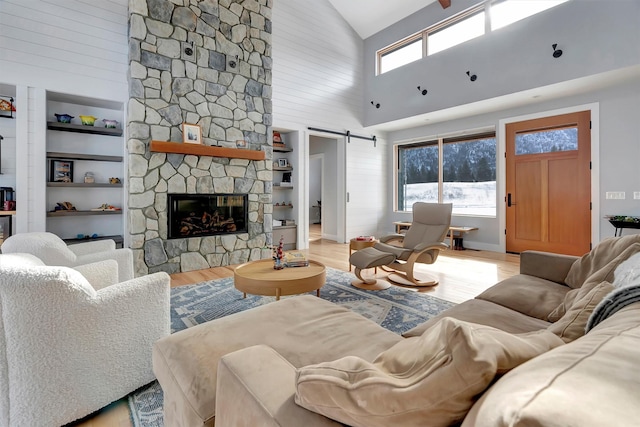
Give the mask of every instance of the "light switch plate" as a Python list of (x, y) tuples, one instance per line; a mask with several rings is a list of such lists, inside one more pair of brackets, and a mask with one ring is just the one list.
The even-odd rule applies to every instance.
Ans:
[(616, 199), (620, 200), (625, 199), (625, 192), (606, 192), (606, 199)]
[(640, 192), (634, 192), (633, 194), (633, 198), (636, 199), (640, 199)]

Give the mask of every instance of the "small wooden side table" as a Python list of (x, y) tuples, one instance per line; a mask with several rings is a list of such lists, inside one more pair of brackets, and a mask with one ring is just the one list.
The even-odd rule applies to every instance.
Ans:
[[(450, 226), (449, 229), (448, 236), (450, 240), (450, 249), (457, 250), (464, 250), (462, 242), (462, 238), (465, 233), (472, 231), (478, 230), (478, 227), (456, 226)], [(454, 244), (454, 240), (460, 243), (455, 245)]]
[(402, 232), (407, 230), (411, 225), (412, 224), (411, 222), (401, 221), (397, 221), (392, 223), (396, 226), (396, 233), (398, 234), (402, 234)]
[[(451, 250), (463, 250), (464, 248), (462, 245), (462, 239), (463, 235), (471, 231), (479, 230), (477, 227), (461, 226), (450, 226), (446, 237), (448, 237), (450, 242), (449, 246)], [(396, 233), (400, 234), (405, 231), (411, 226), (411, 222), (397, 221), (392, 223), (396, 226)], [(458, 238), (459, 245), (454, 245), (454, 240)]]
[[(352, 238), (351, 240), (350, 238), (349, 251), (349, 258), (353, 252), (362, 249), (369, 247), (373, 247), (377, 241), (378, 240), (370, 240), (372, 241), (364, 240), (357, 240), (356, 238)], [(352, 266), (349, 262), (349, 271), (351, 271)], [(377, 266), (373, 272), (377, 273)]]

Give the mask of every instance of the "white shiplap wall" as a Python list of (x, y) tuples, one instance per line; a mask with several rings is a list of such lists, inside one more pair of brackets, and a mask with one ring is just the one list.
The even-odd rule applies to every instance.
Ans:
[[(338, 13), (327, 0), (275, 0), (273, 11), (273, 109), (274, 127), (304, 130), (309, 127), (338, 131), (350, 131), (355, 134), (370, 135), (362, 126), (363, 110), (363, 41)], [(346, 205), (346, 219), (335, 218), (339, 228), (337, 235), (346, 239), (361, 234), (376, 234), (388, 228), (384, 221), (387, 196), (385, 145), (383, 140), (379, 140), (375, 149), (372, 142), (355, 139), (345, 146), (344, 138), (337, 136), (340, 146), (338, 152), (343, 158), (337, 162), (345, 169), (337, 175), (344, 177), (337, 187), (328, 190), (337, 193), (338, 202)], [(323, 210), (324, 218), (332, 213)], [(346, 192), (351, 200), (346, 204)]]
[(362, 98), (363, 94), (362, 67), (363, 41), (330, 4), (327, 0), (274, 0), (273, 12), (273, 109), (275, 122), (295, 122), (317, 127), (332, 126), (346, 129), (362, 126)]
[(46, 144), (46, 101), (48, 92), (75, 95), (112, 101), (126, 102), (128, 98), (127, 74), (128, 70), (128, 0), (0, 0), (0, 84), (15, 86), (19, 106), (16, 123), (16, 195), (18, 204), (16, 227), (17, 232), (45, 230), (45, 173), (44, 169)]
[(60, 92), (121, 101), (127, 99), (128, 39), (127, 34), (128, 0), (0, 0), (0, 83), (39, 87)]

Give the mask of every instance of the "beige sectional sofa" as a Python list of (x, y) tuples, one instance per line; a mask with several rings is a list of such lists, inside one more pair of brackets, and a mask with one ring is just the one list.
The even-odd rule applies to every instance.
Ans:
[(312, 296), (295, 297), (199, 325), (161, 339), (154, 347), (152, 366), (165, 394), (165, 425), (184, 426), (244, 426), (323, 426), (346, 425), (371, 426), (397, 425), (530, 426), (574, 426), (634, 425), (640, 417), (640, 314), (639, 302), (624, 307), (583, 335), (588, 316), (616, 284), (615, 270), (628, 258), (625, 280), (635, 280), (633, 262), (640, 269), (640, 256), (629, 258), (640, 250), (640, 235), (607, 239), (582, 258), (537, 252), (522, 253), (520, 274), (499, 283), (472, 300), (462, 303), (400, 336), (352, 312)]

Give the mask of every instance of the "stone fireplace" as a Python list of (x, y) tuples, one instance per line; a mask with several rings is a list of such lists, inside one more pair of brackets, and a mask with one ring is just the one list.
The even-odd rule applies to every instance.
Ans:
[(168, 239), (200, 237), (219, 235), (247, 233), (248, 202), (246, 194), (168, 194)]
[[(272, 171), (271, 126), (271, 0), (129, 0), (129, 100), (127, 112), (128, 152), (128, 232), (137, 274), (161, 271), (171, 273), (240, 263), (270, 256), (272, 213), (271, 190)], [(176, 219), (168, 207), (178, 194), (196, 199), (234, 195), (244, 200), (244, 219), (231, 226), (215, 216), (215, 211), (200, 215), (194, 211), (192, 217), (182, 218), (181, 223), (188, 228), (213, 227), (212, 233), (197, 232), (187, 235), (175, 235), (171, 221)], [(201, 127), (203, 145), (235, 148), (237, 140), (243, 140), (249, 149), (265, 151), (266, 160), (259, 160), (151, 151), (151, 141), (182, 143), (182, 123), (196, 124)]]

